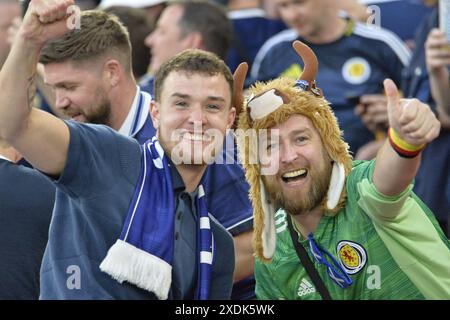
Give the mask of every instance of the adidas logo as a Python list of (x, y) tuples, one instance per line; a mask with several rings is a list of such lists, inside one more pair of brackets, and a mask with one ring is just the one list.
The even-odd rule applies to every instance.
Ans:
[(298, 290), (298, 296), (300, 297), (316, 292), (316, 290), (314, 286), (305, 278), (304, 277), (300, 283)]

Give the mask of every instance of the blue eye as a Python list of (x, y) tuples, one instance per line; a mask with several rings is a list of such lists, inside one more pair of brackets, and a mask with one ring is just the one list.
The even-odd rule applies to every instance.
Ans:
[(61, 84), (63, 85), (58, 85), (54, 88), (57, 89), (62, 89), (68, 91), (72, 91), (76, 89), (78, 87), (74, 84)]
[(300, 136), (295, 139), (296, 143), (301, 144), (302, 144), (308, 140), (308, 138), (304, 136)]
[(216, 105), (210, 104), (207, 106), (207, 109), (212, 110), (220, 110), (220, 107)]
[(184, 101), (177, 101), (179, 102), (175, 102), (175, 106), (182, 108), (184, 108), (188, 106), (188, 104)]

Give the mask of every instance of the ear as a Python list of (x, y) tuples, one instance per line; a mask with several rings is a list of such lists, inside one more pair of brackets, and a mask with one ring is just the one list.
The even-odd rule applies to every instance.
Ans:
[(154, 128), (159, 129), (160, 117), (159, 108), (159, 104), (153, 100), (150, 103), (150, 113), (152, 121)]
[(113, 59), (110, 59), (106, 61), (105, 65), (104, 70), (107, 80), (111, 87), (115, 87), (119, 84), (123, 70), (120, 64), (117, 60)]
[(187, 45), (186, 49), (190, 48), (203, 49), (204, 49), (203, 40), (203, 39), (202, 35), (198, 32), (192, 32), (185, 37), (186, 45)]
[(233, 128), (232, 127), (235, 121), (236, 115), (236, 108), (235, 108), (232, 106), (231, 106), (228, 114), (227, 129)]

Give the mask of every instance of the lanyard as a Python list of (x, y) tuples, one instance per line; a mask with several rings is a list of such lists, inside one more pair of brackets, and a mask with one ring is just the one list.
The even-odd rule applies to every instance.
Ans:
[(352, 284), (352, 279), (348, 275), (339, 262), (326, 250), (314, 241), (313, 235), (311, 232), (308, 236), (308, 240), (311, 252), (318, 263), (326, 266), (328, 275), (340, 288), (346, 288)]

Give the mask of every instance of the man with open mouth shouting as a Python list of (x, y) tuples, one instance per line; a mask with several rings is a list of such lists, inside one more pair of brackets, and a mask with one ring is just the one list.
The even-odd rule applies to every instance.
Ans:
[[(413, 180), (420, 163), (420, 154), (424, 147), (439, 134), (440, 124), (428, 106), (415, 99), (401, 99), (394, 83), (388, 79), (384, 84), (389, 103), (389, 139), (373, 161), (353, 161), (332, 110), (315, 81), (318, 65), (315, 55), (309, 47), (296, 40), (293, 47), (305, 62), (305, 70), (298, 81), (280, 78), (266, 83), (258, 83), (249, 90), (251, 94), (239, 118), (239, 150), (250, 186), (250, 194), (254, 210), (254, 244), (257, 260), (255, 264), (256, 293), (259, 299), (450, 299), (450, 245), (431, 212), (412, 191)], [(243, 134), (253, 130), (253, 135)], [(258, 162), (252, 161), (256, 154)]]

